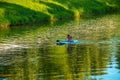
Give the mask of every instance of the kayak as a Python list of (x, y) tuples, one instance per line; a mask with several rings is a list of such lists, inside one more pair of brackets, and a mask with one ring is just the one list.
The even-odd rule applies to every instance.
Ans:
[(8, 80), (5, 78), (0, 78), (0, 80)]
[(58, 45), (71, 44), (76, 44), (80, 41), (76, 40), (68, 41), (66, 40), (56, 40), (56, 44)]

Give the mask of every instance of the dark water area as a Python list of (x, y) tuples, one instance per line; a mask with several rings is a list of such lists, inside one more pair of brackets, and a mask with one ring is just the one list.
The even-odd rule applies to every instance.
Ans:
[[(120, 80), (120, 22), (120, 15), (107, 15), (107, 16), (86, 20), (80, 20), (66, 21), (56, 23), (52, 23), (48, 25), (47, 25), (23, 26), (8, 28), (4, 29), (0, 29), (0, 80)], [(74, 37), (72, 38), (79, 41), (79, 43), (78, 44), (74, 44), (56, 45), (56, 41), (57, 39), (62, 40), (66, 40), (66, 34), (70, 34)]]

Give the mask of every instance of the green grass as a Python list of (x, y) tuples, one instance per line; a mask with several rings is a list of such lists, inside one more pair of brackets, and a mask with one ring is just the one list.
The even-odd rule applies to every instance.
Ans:
[(44, 22), (48, 22), (53, 20), (57, 20), (68, 19), (74, 18), (82, 16), (84, 17), (95, 16), (99, 15), (113, 12), (118, 10), (119, 9), (118, 4), (109, 3), (109, 0), (107, 2), (104, 0), (68, 0), (70, 1), (66, 0), (1, 0), (0, 3), (0, 25), (19, 25), (30, 24)]

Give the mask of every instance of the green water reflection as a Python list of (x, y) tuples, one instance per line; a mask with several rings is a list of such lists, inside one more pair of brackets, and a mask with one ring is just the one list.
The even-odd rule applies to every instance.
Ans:
[[(120, 23), (119, 24), (120, 16), (118, 15), (110, 15), (108, 16), (107, 16), (95, 19), (76, 21), (65, 22), (61, 24), (57, 24), (45, 25), (38, 27), (32, 26), (29, 30), (29, 27), (24, 27), (18, 28), (18, 27), (6, 29), (1, 30), (0, 34), (0, 79), (11, 80), (119, 80), (120, 78), (120, 47), (119, 49), (120, 43), (120, 33), (119, 29)], [(59, 38), (60, 39), (65, 39), (65, 38), (68, 33), (72, 34), (74, 39), (77, 39), (83, 43), (67, 45), (56, 45), (55, 41)]]

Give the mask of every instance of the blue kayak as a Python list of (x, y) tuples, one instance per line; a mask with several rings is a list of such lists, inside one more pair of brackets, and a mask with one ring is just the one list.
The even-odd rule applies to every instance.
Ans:
[(60, 45), (69, 44), (76, 44), (80, 41), (76, 40), (68, 41), (66, 40), (56, 40), (56, 44)]

